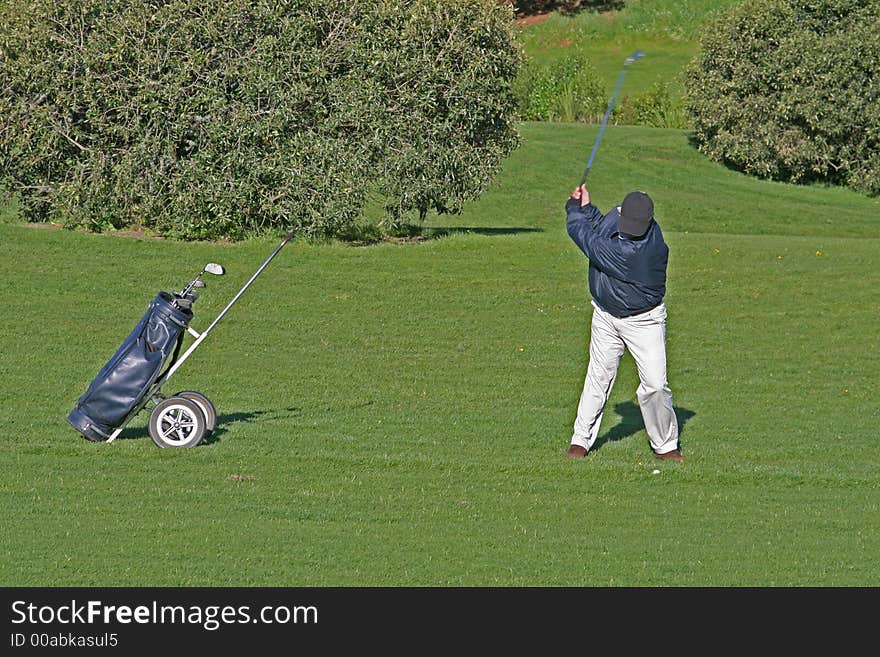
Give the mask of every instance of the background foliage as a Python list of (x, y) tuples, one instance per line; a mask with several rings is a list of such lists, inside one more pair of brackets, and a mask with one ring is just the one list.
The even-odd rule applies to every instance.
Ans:
[[(527, 58), (521, 74), (526, 80), (543, 77), (547, 68), (560, 59), (582, 62), (598, 77), (607, 93), (603, 99), (601, 111), (578, 116), (573, 120), (596, 123), (600, 121), (625, 58), (637, 49), (645, 51), (648, 56), (630, 69), (614, 108), (610, 123), (680, 128), (690, 128), (690, 120), (683, 108), (680, 74), (683, 67), (698, 53), (697, 37), (708, 17), (743, 0), (655, 0), (650, 2), (518, 3), (517, 35)], [(568, 96), (566, 86), (558, 84), (550, 88), (556, 95), (544, 103), (548, 107), (564, 107)], [(517, 92), (521, 109), (529, 107), (530, 99), (522, 92), (530, 90), (529, 84), (518, 81)], [(549, 113), (523, 112), (524, 117), (548, 120)], [(569, 75), (569, 84), (576, 86), (584, 83)], [(557, 113), (550, 120), (567, 120)]]
[(372, 0), (340, 5), (312, 0), (212, 0), (129, 3), (118, 0), (38, 0), (32, 3), (4, 0), (0, 5), (0, 158), (7, 188), (18, 196), (22, 214), (30, 221), (48, 221), (97, 229), (143, 226), (161, 234), (189, 239), (243, 236), (280, 227), (314, 235), (334, 235), (348, 229), (362, 211), (367, 189), (385, 199), (392, 225), (407, 211), (456, 211), (464, 200), (480, 195), (517, 142), (510, 85), (520, 61), (510, 28), (513, 11), (490, 0)]
[(877, 0), (791, 0), (753, 1), (748, 1), (714, 20), (701, 37), (702, 52), (686, 70), (687, 109), (693, 117), (695, 136), (702, 151), (712, 158), (757, 176), (793, 182), (826, 181), (875, 194), (880, 193), (880, 4)]
[(380, 155), (372, 160), (370, 175), (377, 178), (391, 226), (400, 224), (406, 211), (417, 211), (422, 220), (430, 209), (442, 214), (461, 212), (462, 204), (486, 190), (505, 159), (519, 143), (515, 123), (516, 101), (511, 88), (521, 65), (521, 52), (512, 30), (512, 15), (509, 8), (499, 7), (490, 0), (387, 0), (381, 2), (376, 22), (359, 30), (364, 43), (356, 49), (365, 56), (354, 68), (366, 72), (375, 90), (363, 103), (377, 111), (372, 136), (374, 147)]
[(517, 79), (514, 87), (519, 103), (520, 116), (526, 120), (557, 120), (568, 121), (601, 119), (607, 100), (605, 87), (587, 57), (576, 51), (566, 51), (558, 58), (547, 60), (532, 60), (527, 62)]

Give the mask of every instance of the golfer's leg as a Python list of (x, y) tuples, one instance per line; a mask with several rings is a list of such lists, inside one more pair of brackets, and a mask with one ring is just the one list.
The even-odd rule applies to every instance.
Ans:
[(619, 325), (626, 344), (636, 363), (640, 380), (637, 395), (646, 429), (652, 449), (659, 454), (667, 453), (678, 448), (678, 425), (673, 406), (672, 392), (668, 384), (665, 340), (666, 336), (666, 307), (662, 304), (657, 309), (626, 320), (619, 320)]
[(625, 347), (608, 314), (598, 308), (594, 308), (591, 330), (588, 367), (575, 421), (571, 443), (590, 449), (597, 438), (605, 405), (615, 380), (620, 360)]

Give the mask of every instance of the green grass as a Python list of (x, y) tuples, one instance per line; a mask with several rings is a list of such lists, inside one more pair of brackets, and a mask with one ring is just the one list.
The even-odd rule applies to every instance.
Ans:
[(638, 48), (646, 52), (646, 57), (627, 69), (626, 85), (621, 91), (621, 99), (644, 92), (657, 83), (670, 83), (670, 91), (675, 99), (681, 99), (682, 89), (679, 75), (682, 69), (697, 53), (700, 28), (710, 17), (742, 2), (742, 0), (642, 0), (625, 3), (621, 10), (607, 12), (585, 11), (569, 16), (556, 12), (542, 22), (518, 30), (518, 38), (527, 57), (537, 60), (551, 59), (573, 50), (587, 54), (611, 94), (627, 57)]
[(0, 456), (1, 583), (5, 585), (558, 586), (855, 586), (880, 584), (880, 495), (875, 382), (880, 365), (880, 336), (875, 328), (880, 301), (880, 202), (845, 190), (757, 181), (700, 158), (680, 131), (610, 126), (589, 179), (594, 201), (606, 210), (633, 187), (651, 192), (671, 251), (668, 292), (670, 377), (688, 463), (661, 463), (653, 460), (635, 402), (636, 372), (628, 354), (609, 402), (597, 450), (578, 463), (564, 458), (584, 373), (590, 308), (584, 259), (565, 234), (562, 207), (596, 135), (596, 126), (526, 124), (524, 140), (489, 193), (456, 217), (431, 217), (430, 226), (447, 236), (418, 243), (364, 247), (298, 242), (290, 243), (169, 383), (166, 390), (199, 389), (213, 399), (220, 418), (214, 441), (191, 450), (158, 450), (148, 437), (143, 413), (113, 445), (91, 445), (65, 423), (66, 414), (160, 289), (176, 289), (211, 259), (227, 266), (227, 277), (210, 279), (196, 306), (195, 328), (204, 328), (273, 249), (276, 241), (259, 239), (234, 245), (194, 244), (94, 235), (0, 222), (0, 271), (4, 319), (0, 324)]

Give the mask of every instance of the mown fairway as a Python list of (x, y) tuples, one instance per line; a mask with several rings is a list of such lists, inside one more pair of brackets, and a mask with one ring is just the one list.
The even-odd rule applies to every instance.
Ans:
[(90, 444), (66, 423), (65, 416), (159, 290), (178, 289), (209, 260), (226, 265), (227, 277), (210, 279), (195, 308), (194, 328), (204, 328), (276, 246), (274, 238), (226, 246), (91, 235), (0, 222), (0, 276), (3, 280), (0, 373), (0, 523), (0, 582), (4, 585), (528, 586), (879, 585), (880, 497), (875, 380), (880, 366), (880, 201), (843, 190), (759, 182), (706, 161), (689, 146), (686, 131), (609, 126), (588, 181), (596, 203), (605, 211), (633, 187), (650, 192), (671, 250), (668, 297), (670, 381), (683, 428), (684, 465), (653, 460), (635, 400), (636, 370), (627, 354), (606, 412), (599, 447), (582, 462), (564, 458), (585, 367), (590, 311), (585, 261), (564, 232), (563, 201), (578, 181), (597, 126), (525, 124), (523, 142), (490, 192), (459, 217), (431, 217), (429, 225), (444, 235), (424, 242), (363, 247), (296, 242), (287, 246), (164, 390), (198, 389), (215, 401), (220, 423), (211, 441), (193, 450), (160, 450), (150, 441), (143, 412), (113, 445)]

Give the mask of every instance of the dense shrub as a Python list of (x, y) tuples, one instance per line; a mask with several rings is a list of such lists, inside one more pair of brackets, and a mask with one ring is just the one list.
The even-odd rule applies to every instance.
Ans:
[(385, 0), (374, 24), (364, 26), (365, 44), (357, 50), (365, 56), (358, 69), (369, 71), (374, 91), (362, 90), (371, 106), (379, 110), (373, 137), (374, 147), (380, 154), (373, 171), (387, 200), (388, 223), (397, 225), (405, 212), (416, 210), (422, 219), (429, 209), (442, 213), (459, 213), (464, 202), (485, 190), (497, 172), (503, 159), (518, 145), (515, 124), (516, 99), (511, 88), (520, 68), (522, 55), (511, 30), (512, 12), (487, 0)]
[(681, 101), (673, 95), (671, 90), (673, 86), (671, 82), (655, 82), (645, 91), (631, 95), (624, 95), (619, 104), (614, 107), (613, 117), (616, 122), (629, 125), (640, 125), (654, 127), (683, 129), (689, 127)]
[(880, 0), (749, 0), (711, 22), (701, 37), (701, 53), (685, 70), (686, 106), (691, 115), (699, 148), (713, 159), (725, 162), (750, 174), (792, 182), (827, 181), (874, 194), (880, 192)]
[(483, 190), (518, 140), (512, 118), (516, 104), (510, 89), (521, 56), (511, 34), (512, 10), (491, 0), (364, 0), (354, 3), (329, 3), (318, 0), (163, 0), (135, 4), (120, 0), (0, 0), (0, 169), (27, 219), (101, 228), (143, 225), (164, 234), (190, 239), (243, 236), (263, 229), (295, 228), (309, 234), (334, 235), (346, 230), (361, 212), (365, 187), (387, 198), (392, 223), (405, 211), (453, 211)]
[(587, 57), (574, 51), (549, 60), (528, 60), (522, 69), (514, 85), (520, 116), (526, 120), (559, 120), (564, 121), (593, 120), (603, 115), (607, 101), (604, 85)]

